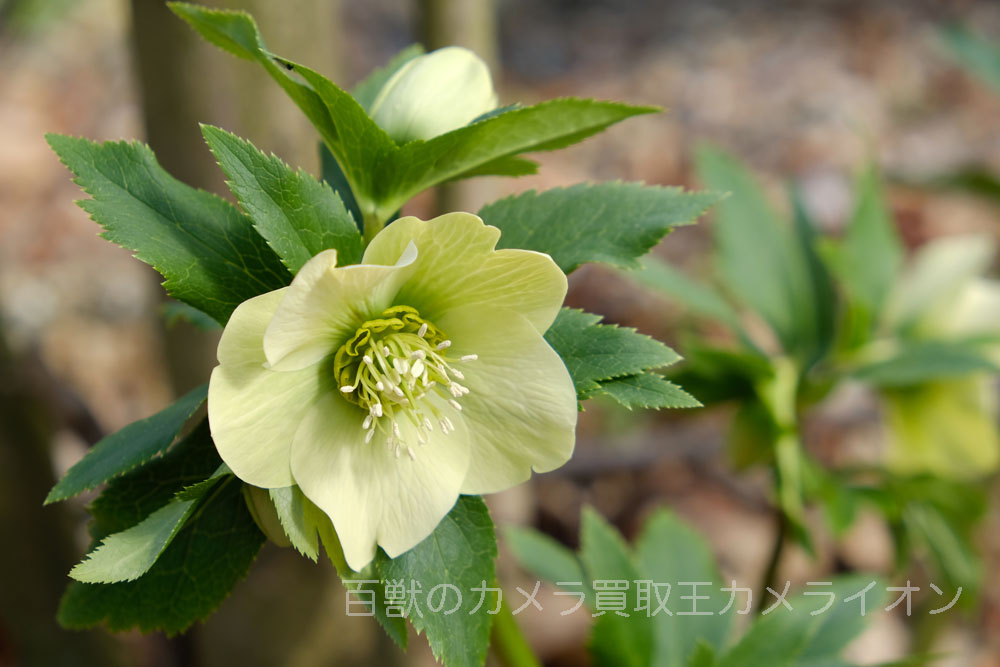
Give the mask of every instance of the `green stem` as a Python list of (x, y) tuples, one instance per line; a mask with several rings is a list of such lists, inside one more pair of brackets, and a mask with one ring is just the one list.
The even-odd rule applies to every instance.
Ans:
[(765, 603), (768, 593), (767, 589), (774, 581), (778, 571), (785, 544), (788, 524), (784, 513), (779, 509), (777, 513), (777, 532), (769, 559), (759, 587), (755, 614), (760, 614), (766, 606)]
[(540, 667), (541, 664), (521, 632), (508, 605), (501, 599), (499, 612), (494, 617), (491, 634), (492, 638), (492, 649), (500, 663), (508, 667)]
[(380, 218), (376, 213), (365, 213), (363, 221), (364, 237), (366, 247), (372, 240), (385, 226), (385, 221)]

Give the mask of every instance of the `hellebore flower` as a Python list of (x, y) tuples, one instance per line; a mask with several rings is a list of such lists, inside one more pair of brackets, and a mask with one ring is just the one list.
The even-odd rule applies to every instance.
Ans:
[(373, 558), (378, 544), (392, 558), (418, 544), (432, 532), (460, 495), (501, 491), (528, 479), (532, 471), (549, 471), (567, 462), (574, 445), (577, 404), (573, 383), (562, 361), (542, 337), (561, 307), (567, 288), (566, 277), (548, 255), (526, 250), (494, 250), (500, 232), (469, 213), (452, 213), (426, 222), (412, 217), (398, 219), (375, 236), (359, 265), (337, 267), (335, 250), (322, 251), (304, 265), (290, 286), (247, 300), (236, 309), (224, 331), (209, 388), (208, 409), (212, 435), (221, 457), (241, 480), (261, 488), (296, 486), (331, 519), (350, 567), (358, 571)]
[(426, 140), (466, 125), (479, 116), (497, 107), (497, 99), (487, 64), (470, 50), (459, 47), (446, 47), (412, 59), (397, 71), (382, 87), (371, 106), (370, 115), (396, 142), (403, 143), (417, 139)]
[[(1000, 461), (1000, 436), (996, 424), (997, 393), (992, 373), (980, 371), (960, 376), (882, 391), (889, 437), (887, 464), (895, 471), (908, 474), (931, 473), (950, 478), (972, 478), (995, 471)], [(910, 267), (896, 287), (889, 305), (889, 325), (905, 337), (928, 340), (956, 340), (984, 337), (996, 338), (1000, 331), (1000, 282), (981, 277), (988, 270), (996, 250), (995, 243), (987, 237), (970, 235), (941, 238), (927, 243), (916, 254)], [(984, 345), (983, 351), (996, 363), (1000, 363), (1000, 345)]]

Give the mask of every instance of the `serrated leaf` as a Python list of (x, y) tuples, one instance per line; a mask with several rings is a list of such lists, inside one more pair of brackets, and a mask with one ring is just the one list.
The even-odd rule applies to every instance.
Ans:
[(611, 125), (637, 115), (658, 112), (659, 108), (631, 106), (621, 103), (569, 98), (547, 101), (533, 106), (517, 108), (452, 131), (427, 141), (413, 141), (401, 147), (391, 164), (392, 172), (384, 175), (382, 182), (386, 184), (377, 197), (382, 217), (396, 210), (414, 195), (429, 187), (484, 167), (501, 159), (528, 152), (547, 151), (565, 147), (602, 131)]
[(401, 68), (408, 62), (425, 53), (424, 47), (419, 44), (413, 44), (398, 52), (384, 67), (376, 69), (372, 72), (353, 89), (352, 95), (364, 109), (368, 111), (384, 84)]
[(733, 157), (719, 150), (703, 147), (697, 153), (698, 177), (712, 190), (731, 193), (715, 209), (714, 231), (719, 274), (728, 290), (744, 304), (756, 312), (771, 326), (786, 352), (809, 354), (818, 335), (816, 305), (807, 256), (791, 225), (780, 219), (772, 209), (753, 176), (746, 167)]
[(63, 627), (79, 629), (105, 624), (114, 631), (136, 628), (144, 632), (158, 630), (170, 635), (180, 632), (212, 612), (246, 574), (265, 538), (254, 523), (244, 501), (240, 484), (231, 482), (223, 485), (177, 535), (148, 572), (135, 581), (110, 584), (71, 583), (59, 606), (58, 619)]
[(635, 107), (613, 102), (566, 99), (505, 111), (427, 141), (412, 141), (400, 147), (371, 119), (358, 101), (317, 72), (268, 52), (253, 19), (246, 13), (205, 9), (192, 4), (173, 2), (169, 7), (212, 43), (238, 56), (259, 63), (281, 86), (317, 128), (349, 184), (364, 219), (374, 218), (377, 226), (385, 222), (410, 198), (429, 187), (470, 174), (524, 169), (526, 163), (502, 161), (523, 152), (551, 150), (573, 144), (631, 116), (659, 111), (652, 107)]
[[(846, 604), (845, 599), (864, 589), (872, 580), (857, 576), (833, 580), (830, 586), (811, 586), (811, 593), (824, 593), (808, 596), (801, 594), (788, 599), (793, 611), (780, 608), (757, 620), (740, 641), (718, 660), (717, 667), (817, 667), (821, 665), (847, 665), (837, 657), (850, 641), (865, 628), (867, 620), (859, 612), (859, 599)], [(884, 587), (877, 583), (867, 595), (866, 608), (877, 609), (885, 598)], [(810, 612), (819, 611), (830, 599), (826, 593), (832, 593), (835, 597), (830, 609), (814, 615)]]
[(337, 266), (358, 263), (361, 258), (363, 244), (356, 222), (332, 188), (302, 170), (296, 172), (274, 155), (268, 156), (243, 139), (213, 126), (203, 125), (202, 130), (205, 139), (229, 180), (228, 184), (260, 234), (274, 250), (294, 275), (313, 255), (330, 248), (337, 249)]
[(480, 210), (479, 215), (486, 223), (498, 227), (502, 232), (498, 248), (521, 248), (546, 253), (568, 274), (586, 262), (601, 262), (624, 268), (639, 268), (636, 258), (645, 254), (675, 226), (692, 223), (721, 197), (713, 193), (688, 193), (681, 189), (632, 183), (613, 182), (598, 184), (581, 184), (566, 188), (556, 188), (539, 193), (533, 190), (493, 202)]
[[(715, 564), (714, 556), (705, 541), (698, 533), (669, 513), (661, 510), (653, 514), (646, 522), (635, 546), (640, 571), (643, 578), (656, 582), (671, 583), (672, 589), (668, 601), (672, 616), (662, 613), (655, 615), (655, 651), (650, 664), (659, 667), (685, 667), (704, 646), (721, 652), (728, 637), (732, 614), (718, 615), (728, 602), (729, 594), (721, 591), (724, 585)], [(712, 612), (712, 615), (689, 615), (694, 609), (695, 601), (685, 601), (680, 598), (686, 595), (708, 596), (696, 601), (698, 612)], [(712, 582), (698, 587), (696, 593), (691, 586), (682, 586), (680, 582)]]
[(223, 325), (237, 305), (252, 297), (287, 285), (291, 277), (276, 255), (254, 229), (249, 219), (227, 202), (209, 193), (189, 187), (173, 178), (158, 165), (151, 150), (140, 143), (110, 142), (100, 144), (83, 139), (51, 134), (45, 137), (63, 162), (75, 175), (75, 181), (91, 198), (77, 202), (104, 230), (102, 237), (136, 252), (136, 257), (157, 269), (165, 278), (164, 286), (171, 295), (208, 314)]
[(666, 366), (679, 360), (680, 356), (668, 347), (652, 338), (638, 333), (633, 329), (599, 324), (601, 317), (580, 310), (563, 308), (544, 337), (563, 360), (574, 382), (578, 395), (585, 397), (599, 389), (602, 382), (614, 378), (637, 374), (650, 369)]
[(629, 587), (625, 594), (625, 608), (622, 613), (630, 614), (627, 618), (608, 610), (598, 617), (593, 627), (588, 647), (596, 665), (646, 667), (651, 664), (654, 648), (654, 629), (653, 618), (634, 611), (639, 607), (635, 581), (644, 578), (639, 572), (627, 546), (616, 530), (611, 526), (592, 508), (585, 506), (581, 519), (580, 556), (593, 600), (599, 600), (595, 581), (626, 581)]
[(172, 501), (154, 512), (136, 526), (108, 536), (77, 565), (70, 572), (71, 578), (84, 583), (112, 583), (136, 580), (148, 571), (182, 528), (197, 506), (197, 502), (220, 481), (222, 471), (218, 471), (210, 479), (180, 491)]
[(675, 408), (692, 408), (703, 407), (700, 402), (677, 385), (654, 373), (643, 373), (602, 381), (598, 393), (606, 394), (622, 405), (630, 409), (637, 407), (648, 409)]
[(113, 479), (89, 507), (93, 518), (90, 528), (92, 539), (99, 540), (110, 534), (122, 531), (134, 526), (171, 500), (177, 493), (210, 477), (222, 464), (211, 439), (207, 419), (203, 419), (189, 434), (167, 450), (165, 454), (128, 473)]
[(164, 452), (190, 417), (205, 401), (207, 394), (207, 386), (202, 384), (159, 413), (134, 423), (99, 441), (51, 490), (45, 500), (46, 504), (67, 499), (87, 490), (92, 489)]
[[(376, 567), (383, 582), (401, 581), (408, 587), (410, 582), (419, 582), (421, 589), (417, 605), (423, 605), (421, 617), (414, 609), (408, 619), (416, 630), (424, 633), (436, 658), (448, 666), (481, 665), (485, 662), (492, 615), (485, 613), (489, 606), (471, 614), (479, 599), (471, 589), (494, 586), (495, 574), (496, 540), (488, 509), (481, 499), (475, 496), (463, 496), (430, 536), (411, 550), (391, 560), (381, 550), (376, 558)], [(427, 608), (429, 594), (435, 587), (446, 584), (457, 587), (461, 592), (461, 606), (451, 614), (443, 613), (455, 604), (455, 592), (443, 587), (433, 598), (434, 604), (439, 604), (442, 589), (447, 596), (443, 610), (434, 613)]]
[(880, 387), (903, 387), (936, 380), (956, 377), (978, 372), (998, 372), (1000, 369), (977, 344), (959, 341), (904, 341), (899, 343), (891, 356), (861, 365), (852, 371), (855, 378)]

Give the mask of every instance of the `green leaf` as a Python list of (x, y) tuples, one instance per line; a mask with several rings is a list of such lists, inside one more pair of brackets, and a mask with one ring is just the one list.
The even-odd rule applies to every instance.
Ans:
[(84, 583), (113, 583), (135, 580), (147, 572), (175, 537), (195, 510), (198, 502), (221, 480), (223, 470), (228, 474), (228, 468), (223, 467), (218, 473), (208, 480), (182, 491), (169, 503), (156, 511), (134, 527), (106, 537), (97, 548), (91, 551), (83, 561), (75, 566), (70, 573), (71, 578)]
[(687, 663), (687, 667), (716, 667), (716, 653), (712, 647), (702, 640), (698, 640), (695, 649)]
[[(433, 653), (438, 660), (449, 666), (482, 665), (486, 658), (492, 615), (484, 613), (489, 607), (470, 614), (478, 601), (478, 595), (471, 593), (471, 589), (494, 586), (495, 575), (496, 539), (487, 507), (478, 496), (462, 496), (432, 534), (417, 546), (392, 560), (380, 551), (376, 559), (376, 567), (383, 582), (401, 582), (408, 588), (411, 582), (416, 582), (421, 586), (416, 606), (409, 615), (409, 621), (417, 631), (425, 633)], [(456, 586), (461, 592), (461, 605), (453, 613), (445, 614), (457, 601), (454, 590), (444, 585)], [(444, 605), (443, 609), (435, 612), (427, 608), (428, 603)], [(429, 595), (436, 587), (440, 587), (434, 595)], [(483, 606), (490, 604), (488, 597)]]
[(365, 220), (373, 219), (377, 229), (414, 195), (429, 187), (473, 173), (523, 173), (527, 163), (506, 161), (520, 153), (558, 149), (573, 144), (631, 116), (658, 111), (653, 107), (632, 107), (621, 103), (566, 99), (506, 111), (426, 141), (413, 141), (399, 147), (369, 116), (358, 101), (317, 72), (269, 53), (252, 18), (246, 13), (213, 10), (175, 1), (169, 7), (210, 42), (239, 57), (258, 62), (279, 84), (316, 127), (342, 171)]
[(167, 450), (165, 454), (128, 473), (112, 479), (90, 508), (93, 519), (90, 528), (91, 535), (96, 541), (110, 534), (120, 532), (136, 525), (152, 513), (169, 502), (177, 493), (210, 477), (222, 464), (211, 438), (207, 419), (203, 419), (189, 434)]
[(45, 500), (46, 504), (67, 499), (87, 490), (92, 489), (164, 452), (190, 417), (205, 401), (207, 394), (207, 385), (201, 385), (159, 413), (134, 423), (99, 441), (51, 490)]
[(480, 121), (426, 141), (413, 141), (399, 148), (398, 154), (387, 165), (392, 171), (379, 180), (386, 185), (378, 193), (380, 217), (384, 218), (422, 190), (447, 180), (451, 180), (505, 158), (527, 152), (548, 151), (566, 147), (602, 131), (611, 125), (634, 116), (660, 111), (655, 107), (639, 107), (613, 102), (567, 98), (547, 101), (533, 106), (518, 108)]
[(703, 406), (698, 400), (673, 383), (654, 373), (645, 373), (616, 378), (602, 382), (597, 393), (606, 394), (622, 405), (630, 409), (634, 407), (649, 409), (674, 408), (694, 408)]
[(999, 368), (980, 347), (971, 343), (959, 341), (901, 341), (891, 356), (864, 364), (853, 370), (852, 374), (855, 378), (880, 387), (902, 387), (945, 378), (952, 378), (977, 372), (998, 372)]
[(318, 144), (320, 156), (322, 180), (334, 190), (343, 202), (345, 207), (356, 222), (359, 231), (363, 232), (363, 218), (362, 213), (348, 181), (343, 171), (325, 143), (321, 141)]
[[(873, 580), (859, 576), (851, 576), (832, 581), (830, 586), (810, 587), (812, 595), (798, 595), (788, 599), (792, 612), (782, 607), (757, 620), (740, 641), (718, 660), (717, 667), (812, 667), (848, 665), (837, 657), (848, 643), (864, 629), (867, 619), (859, 613), (860, 599), (845, 603), (845, 599), (864, 589)], [(885, 597), (884, 586), (876, 580), (876, 585), (867, 593), (866, 608), (871, 611), (882, 605)], [(829, 600), (829, 592), (835, 596), (829, 609), (815, 615)]]
[(730, 192), (730, 196), (717, 205), (714, 227), (719, 273), (727, 289), (744, 304), (758, 313), (771, 327), (788, 353), (810, 354), (818, 335), (815, 297), (807, 257), (791, 225), (784, 223), (771, 208), (751, 173), (735, 158), (718, 150), (702, 147), (697, 154), (698, 176), (712, 190)]
[(549, 254), (567, 274), (587, 262), (601, 262), (624, 268), (639, 268), (636, 258), (646, 253), (675, 226), (691, 223), (721, 197), (713, 193), (687, 193), (681, 189), (631, 183), (614, 182), (599, 184), (581, 184), (566, 188), (557, 188), (540, 193), (533, 190), (488, 204), (478, 214), (486, 223), (498, 227), (502, 233), (497, 247), (529, 249)]
[(223, 325), (237, 305), (252, 297), (287, 285), (291, 277), (273, 251), (254, 230), (250, 220), (229, 203), (209, 193), (191, 188), (173, 178), (158, 165), (151, 150), (140, 143), (110, 142), (100, 144), (73, 137), (49, 134), (46, 138), (63, 163), (76, 175), (75, 182), (93, 198), (77, 202), (105, 230), (102, 237), (134, 251), (137, 258), (153, 266), (166, 278), (164, 285), (171, 295), (206, 313)]
[(596, 665), (647, 667), (651, 663), (654, 650), (654, 619), (640, 612), (635, 612), (639, 605), (634, 581), (644, 579), (636, 567), (629, 549), (615, 529), (611, 526), (592, 508), (585, 506), (581, 521), (581, 538), (580, 556), (585, 568), (586, 584), (591, 587), (592, 600), (599, 600), (597, 590), (600, 581), (623, 581), (628, 583), (623, 613), (630, 614), (627, 618), (608, 610), (596, 620), (588, 645)]
[(824, 256), (851, 299), (867, 311), (869, 322), (874, 322), (874, 316), (879, 313), (897, 277), (903, 261), (904, 251), (885, 200), (878, 171), (874, 166), (868, 166), (859, 175), (855, 188), (855, 207), (841, 244), (824, 246)]
[(649, 256), (641, 260), (642, 269), (624, 276), (639, 284), (650, 288), (668, 297), (676, 300), (695, 315), (715, 320), (737, 333), (742, 333), (743, 329), (739, 313), (723, 296), (707, 284), (693, 280), (657, 257)]
[(424, 47), (419, 44), (413, 44), (398, 52), (387, 65), (372, 72), (352, 90), (353, 96), (364, 109), (368, 111), (384, 84), (401, 68), (411, 60), (425, 53)]
[(265, 538), (254, 523), (243, 498), (240, 484), (229, 478), (177, 535), (148, 572), (135, 581), (107, 584), (71, 583), (60, 605), (57, 620), (65, 627), (75, 629), (89, 628), (104, 623), (110, 630), (117, 631), (136, 628), (144, 632), (158, 630), (170, 635), (180, 632), (208, 615), (222, 602), (239, 580), (243, 579)]
[(680, 359), (679, 355), (665, 345), (632, 329), (598, 324), (602, 317), (579, 310), (563, 308), (545, 335), (546, 339), (564, 361), (580, 396), (591, 395), (600, 388), (602, 382), (615, 378), (626, 376), (669, 365)]
[[(672, 616), (662, 613), (655, 615), (655, 651), (651, 664), (660, 667), (685, 667), (694, 656), (700, 644), (721, 652), (728, 636), (733, 613), (718, 615), (729, 600), (729, 594), (720, 590), (724, 585), (715, 565), (714, 556), (703, 538), (695, 531), (669, 513), (661, 510), (652, 515), (647, 521), (635, 546), (640, 570), (643, 577), (654, 582), (669, 582), (673, 589), (669, 599)], [(712, 612), (712, 615), (691, 615), (679, 612), (694, 612), (693, 601), (682, 601), (681, 596), (696, 595), (710, 598), (697, 600), (697, 612)], [(712, 582), (706, 585), (699, 585), (695, 593), (692, 586), (681, 586), (679, 582)]]
[(833, 343), (836, 332), (838, 305), (837, 296), (830, 273), (818, 252), (819, 239), (816, 224), (807, 213), (799, 188), (791, 187), (790, 196), (793, 212), (795, 237), (805, 261), (809, 279), (808, 285), (811, 290), (809, 297), (814, 306), (814, 334), (810, 340), (804, 341), (801, 352), (805, 362), (804, 366), (808, 368), (822, 359), (827, 353)]
[(384, 164), (397, 149), (392, 139), (372, 120), (354, 98), (321, 75), (305, 67), (275, 56), (267, 51), (254, 20), (247, 13), (209, 9), (185, 3), (169, 3), (170, 9), (188, 23), (208, 41), (239, 57), (256, 62), (279, 84), (315, 126), (342, 170), (363, 214), (369, 213), (374, 209), (373, 184), (376, 165)]
[(557, 583), (561, 581), (572, 582), (585, 582), (581, 564), (576, 554), (546, 535), (535, 530), (521, 527), (509, 526), (503, 532), (507, 546), (524, 569), (541, 580)]
[(337, 264), (341, 266), (359, 262), (363, 249), (362, 239), (355, 221), (332, 188), (302, 170), (296, 172), (274, 155), (268, 156), (243, 139), (216, 127), (202, 125), (202, 131), (206, 141), (229, 179), (228, 184), (257, 229), (294, 275), (313, 255), (330, 248), (337, 249)]
[(940, 32), (941, 39), (953, 58), (969, 72), (1000, 92), (1000, 45), (977, 34), (965, 26), (955, 24), (943, 28)]

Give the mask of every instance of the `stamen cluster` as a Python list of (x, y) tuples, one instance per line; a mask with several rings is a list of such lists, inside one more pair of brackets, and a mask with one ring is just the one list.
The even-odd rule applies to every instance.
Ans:
[(411, 459), (415, 459), (414, 449), (401, 432), (400, 420), (406, 419), (413, 425), (418, 445), (425, 445), (436, 421), (443, 434), (455, 431), (454, 423), (428, 398), (433, 391), (457, 410), (463, 409), (458, 400), (470, 390), (459, 383), (465, 377), (453, 364), (475, 360), (477, 355), (465, 355), (457, 359), (446, 354), (452, 342), (435, 326), (422, 318), (417, 310), (401, 304), (385, 310), (380, 317), (363, 323), (349, 340), (339, 348), (334, 358), (334, 374), (344, 397), (369, 412), (362, 423), (366, 443), (371, 442), (377, 431), (385, 434), (388, 447), (398, 459), (403, 448)]

